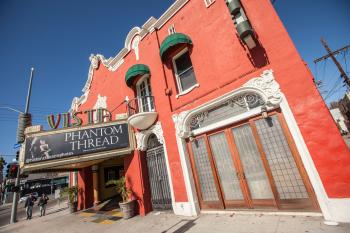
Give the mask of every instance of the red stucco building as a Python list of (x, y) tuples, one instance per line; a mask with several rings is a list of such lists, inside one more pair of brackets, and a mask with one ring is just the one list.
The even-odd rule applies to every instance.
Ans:
[(159, 19), (151, 18), (140, 27), (134, 27), (126, 37), (124, 48), (114, 57), (107, 59), (100, 55), (91, 55), (88, 78), (81, 97), (73, 100), (71, 110), (76, 112), (91, 109), (106, 108), (112, 115), (112, 120), (125, 119), (133, 131), (134, 148), (130, 152), (103, 160), (92, 160), (81, 165), (79, 172), (71, 174), (71, 182), (78, 185), (82, 190), (79, 200), (79, 209), (87, 208), (114, 195), (113, 188), (105, 186), (105, 181), (124, 174), (137, 202), (138, 212), (143, 215), (154, 209), (171, 209), (178, 215), (196, 215), (203, 211), (238, 209), (264, 209), (268, 211), (303, 211), (321, 212), (327, 221), (350, 221), (350, 153), (337, 129), (327, 108), (314, 84), (312, 75), (303, 61), (269, 0), (231, 0), (177, 0)]

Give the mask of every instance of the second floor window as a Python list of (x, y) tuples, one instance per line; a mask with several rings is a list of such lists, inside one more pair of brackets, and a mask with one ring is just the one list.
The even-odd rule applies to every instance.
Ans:
[(154, 106), (152, 92), (149, 77), (147, 76), (145, 76), (138, 81), (137, 86), (136, 85), (137, 91), (138, 103), (140, 112), (145, 112), (154, 111)]
[(182, 51), (177, 55), (173, 58), (174, 73), (175, 73), (179, 94), (183, 94), (186, 93), (191, 90), (197, 85), (197, 81), (195, 75), (190, 57), (188, 49), (185, 49)]

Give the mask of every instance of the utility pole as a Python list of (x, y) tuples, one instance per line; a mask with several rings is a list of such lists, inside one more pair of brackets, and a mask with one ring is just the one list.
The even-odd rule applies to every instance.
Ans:
[[(31, 68), (31, 72), (30, 77), (28, 90), (27, 94), (25, 110), (24, 114), (20, 114), (19, 118), (19, 122), (17, 132), (17, 140), (19, 139), (18, 135), (23, 133), (22, 137), (23, 141), (20, 142), (23, 143), (24, 141), (24, 132), (25, 128), (31, 120), (30, 114), (28, 113), (30, 100), (32, 86), (32, 82), (34, 70), (34, 68)], [(10, 223), (12, 224), (16, 222), (17, 222), (17, 208), (19, 196), (20, 175), (20, 167), (18, 163), (18, 165), (17, 176), (15, 182), (15, 187), (18, 189), (14, 193)], [(22, 120), (23, 122), (20, 121)]]
[(342, 48), (335, 51), (332, 51), (329, 47), (327, 43), (324, 38), (321, 38), (321, 42), (322, 44), (325, 48), (328, 53), (328, 54), (319, 58), (314, 60), (314, 62), (315, 64), (320, 61), (327, 59), (329, 57), (331, 58), (337, 67), (341, 75), (348, 87), (349, 89), (350, 85), (350, 80), (340, 64), (335, 57), (335, 55), (350, 48), (350, 45), (348, 45)]

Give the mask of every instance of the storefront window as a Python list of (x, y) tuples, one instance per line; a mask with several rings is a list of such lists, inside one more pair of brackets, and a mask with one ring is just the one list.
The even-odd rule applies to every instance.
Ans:
[[(104, 173), (105, 185), (108, 181), (113, 180), (117, 180), (122, 176), (124, 175), (124, 168), (121, 166), (115, 166), (111, 167), (108, 167), (104, 168)], [(115, 186), (116, 185), (110, 184), (112, 185), (106, 185), (105, 187), (107, 188)]]

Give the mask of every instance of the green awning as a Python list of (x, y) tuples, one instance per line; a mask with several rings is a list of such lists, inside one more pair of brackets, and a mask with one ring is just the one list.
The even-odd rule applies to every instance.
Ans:
[(130, 87), (133, 83), (134, 80), (137, 76), (146, 74), (150, 74), (150, 70), (148, 66), (143, 64), (136, 64), (129, 68), (125, 76), (125, 81), (128, 87)]
[(163, 62), (166, 57), (166, 55), (170, 48), (179, 44), (192, 44), (192, 41), (189, 36), (186, 35), (181, 33), (174, 33), (165, 38), (161, 44), (160, 49), (160, 55)]

